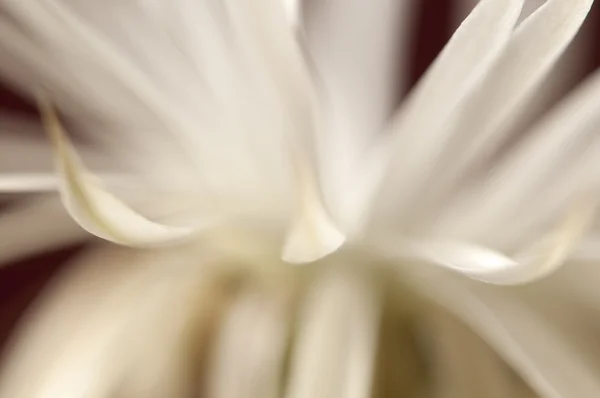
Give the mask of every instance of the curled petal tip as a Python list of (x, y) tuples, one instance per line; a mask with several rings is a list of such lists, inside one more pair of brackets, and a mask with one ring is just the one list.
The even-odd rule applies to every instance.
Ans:
[(282, 259), (289, 263), (298, 264), (314, 262), (334, 252), (343, 245), (346, 239), (345, 235), (340, 231), (326, 218), (322, 218), (312, 222), (305, 220), (301, 220), (289, 233), (283, 250)]
[(319, 190), (319, 186), (312, 167), (305, 154), (301, 149), (292, 152), (292, 159), (296, 175), (296, 186), (298, 190), (298, 203), (296, 215), (292, 221), (292, 226), (287, 236), (283, 250), (282, 259), (287, 262), (296, 264), (313, 262), (334, 252), (345, 242), (346, 236), (334, 223), (325, 208)]
[(326, 212), (321, 202), (317, 200), (311, 200), (304, 204), (303, 211), (295, 221), (295, 223), (288, 233), (283, 250), (282, 259), (287, 262), (297, 264), (314, 262), (332, 253), (342, 246), (346, 240), (346, 235), (335, 225)]
[(104, 189), (100, 181), (87, 171), (63, 130), (60, 120), (50, 103), (42, 97), (38, 97), (40, 110), (44, 124), (53, 145), (55, 161), (60, 180), (60, 191), (63, 202), (68, 212), (81, 227), (94, 235), (113, 242), (126, 245), (137, 246), (164, 244), (179, 241), (191, 235), (195, 230), (191, 228), (165, 226), (146, 219), (110, 193)]

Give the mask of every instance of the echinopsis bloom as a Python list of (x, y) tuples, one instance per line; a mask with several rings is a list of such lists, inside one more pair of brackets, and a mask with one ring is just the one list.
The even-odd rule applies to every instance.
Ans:
[[(377, 387), (390, 359), (404, 376), (397, 385), (402, 394), (464, 395), (514, 397), (520, 387), (503, 360), (540, 396), (592, 397), (600, 394), (600, 374), (569, 337), (582, 336), (544, 319), (544, 305), (518, 290), (505, 290), (481, 283), (519, 284), (545, 277), (588, 249), (597, 201), (598, 167), (595, 128), (599, 115), (600, 77), (595, 76), (526, 131), (516, 134), (540, 85), (583, 22), (593, 0), (550, 0), (517, 26), (523, 0), (483, 0), (464, 21), (437, 60), (397, 110), (391, 93), (396, 19), (382, 4), (353, 0), (340, 15), (377, 31), (363, 48), (372, 54), (354, 54), (349, 21), (330, 26), (327, 13), (303, 18), (297, 5), (271, 0), (241, 2), (200, 0), (99, 2), (56, 0), (29, 2), (0, 0), (0, 72), (37, 101), (54, 151), (57, 174), (22, 171), (15, 156), (0, 176), (0, 190), (7, 192), (59, 191), (67, 211), (81, 227), (94, 235), (134, 249), (104, 248), (83, 259), (83, 265), (57, 283), (29, 320), (8, 356), (0, 394), (14, 398), (207, 396), (366, 397)], [(400, 352), (378, 351), (379, 340), (388, 343), (385, 326), (389, 319), (401, 319)], [(39, 211), (39, 203), (5, 216), (9, 227)], [(18, 248), (19, 235), (10, 229), (1, 236)], [(418, 323), (421, 341), (401, 335)], [(83, 134), (88, 142), (73, 144), (65, 131)], [(64, 226), (66, 235), (43, 240), (76, 238), (77, 232)], [(462, 358), (454, 347), (464, 347), (474, 361)], [(433, 360), (419, 364), (426, 351)], [(44, 207), (53, 199), (42, 196)]]

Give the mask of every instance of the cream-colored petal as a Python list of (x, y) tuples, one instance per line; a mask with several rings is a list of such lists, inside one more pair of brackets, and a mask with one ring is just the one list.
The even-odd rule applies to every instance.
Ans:
[(523, 4), (523, 0), (482, 0), (457, 30), (442, 52), (409, 96), (406, 102), (395, 117), (391, 126), (393, 143), (388, 146), (391, 160), (386, 179), (381, 186), (380, 202), (376, 202), (376, 207), (384, 221), (398, 222), (397, 218), (389, 216), (400, 214), (406, 217), (410, 203), (416, 199), (421, 182), (419, 175), (434, 165), (435, 155), (440, 151), (444, 144), (438, 137), (440, 132), (444, 129), (459, 104), (478, 84), (500, 54), (509, 40)]
[(283, 260), (292, 263), (306, 263), (315, 261), (335, 251), (345, 242), (346, 238), (342, 231), (336, 226), (324, 207), (313, 171), (300, 153), (293, 153), (292, 157), (296, 164), (297, 208), (290, 228), (285, 239), (282, 256)]
[(596, 210), (596, 205), (590, 201), (578, 203), (555, 228), (512, 256), (508, 256), (498, 251), (479, 245), (451, 239), (424, 239), (411, 241), (398, 239), (379, 240), (376, 244), (378, 249), (383, 253), (392, 257), (424, 261), (451, 269), (475, 279), (490, 283), (507, 285), (527, 283), (544, 277), (552, 273), (564, 264), (577, 248), (580, 241), (588, 230)]
[(374, 362), (377, 350), (377, 343), (380, 306), (376, 290), (359, 276), (335, 271), (314, 282), (303, 305), (298, 325), (299, 329), (294, 345), (287, 388), (285, 398), (333, 398), (337, 397), (352, 398), (370, 397)]
[[(5, 356), (0, 388), (0, 395), (18, 398), (107, 398), (119, 391), (130, 397), (149, 397), (153, 395), (135, 395), (133, 391), (144, 391), (144, 386), (153, 388), (145, 391), (177, 391), (181, 380), (164, 371), (152, 379), (135, 376), (150, 375), (153, 367), (165, 364), (166, 355), (180, 355), (180, 361), (192, 354), (187, 344), (208, 326), (203, 316), (219, 299), (211, 274), (212, 260), (197, 252), (181, 250), (166, 252), (140, 252), (112, 247), (101, 248), (78, 259), (77, 264), (58, 277), (26, 317), (9, 346)], [(180, 362), (168, 362), (174, 366)]]
[(0, 192), (8, 194), (13, 193), (32, 193), (54, 191), (58, 191), (60, 179), (55, 173), (0, 173)]
[(41, 103), (42, 114), (55, 150), (56, 165), (62, 179), (61, 196), (66, 207), (73, 218), (85, 229), (97, 236), (118, 243), (128, 245), (144, 245), (163, 244), (177, 242), (189, 237), (195, 232), (195, 228), (171, 227), (152, 222), (140, 215), (104, 189), (100, 182), (86, 171), (65, 134), (56, 114), (49, 104)]
[(577, 348), (577, 340), (564, 335), (557, 334), (551, 323), (539, 314), (524, 301), (515, 299), (509, 290), (501, 290), (438, 272), (410, 269), (415, 277), (412, 281), (416, 287), (429, 296), (468, 325), (504, 358), (508, 363), (541, 397), (548, 398), (575, 397), (594, 397), (600, 395), (600, 382), (597, 374), (584, 359), (584, 355)]
[(362, 220), (354, 220), (362, 217), (370, 198), (362, 198), (363, 193), (373, 187), (365, 188), (370, 176), (361, 177), (365, 153), (375, 137), (379, 134), (398, 105), (400, 95), (408, 83), (408, 47), (410, 43), (410, 33), (419, 2), (414, 0), (395, 1), (391, 0), (372, 0), (366, 4), (364, 0), (305, 1), (305, 35), (307, 50), (314, 63), (315, 70), (319, 77), (329, 118), (318, 138), (320, 170), (319, 176), (323, 184), (324, 198), (336, 220), (355, 228), (352, 224), (356, 223), (360, 226)]
[(158, 173), (164, 173), (164, 164), (187, 175), (188, 184), (196, 183), (217, 202), (236, 202), (232, 210), (252, 215), (267, 211), (280, 214), (288, 210), (291, 169), (286, 160), (289, 135), (314, 138), (315, 95), (311, 77), (280, 0), (266, 0), (256, 4), (211, 0), (180, 0), (169, 2), (114, 2), (103, 4), (93, 1), (72, 2), (57, 0), (52, 2), (29, 4), (9, 2), (0, 5), (7, 22), (0, 25), (0, 57), (11, 60), (5, 71), (9, 79), (17, 80), (29, 90), (43, 87), (55, 103), (87, 134), (110, 141), (112, 150), (124, 142)]
[(585, 82), (546, 117), (538, 123), (518, 147), (514, 149), (483, 183), (473, 189), (469, 196), (463, 197), (451, 207), (443, 219), (438, 220), (437, 229), (446, 233), (450, 231), (462, 236), (487, 236), (489, 240), (505, 238), (516, 228), (522, 235), (532, 228), (539, 234), (540, 227), (552, 221), (579, 200), (588, 198), (593, 202), (597, 197), (599, 169), (598, 156), (600, 149), (596, 127), (598, 123), (598, 107), (600, 95), (600, 74), (596, 74)]
[(303, 0), (282, 0), (283, 5), (285, 10), (288, 17), (289, 22), (294, 28), (300, 25), (302, 21), (302, 6)]
[[(424, 195), (440, 201), (459, 184), (465, 184), (465, 175), (489, 166), (489, 159), (506, 141), (514, 131), (516, 125), (527, 110), (527, 105), (539, 91), (540, 86), (562, 53), (580, 28), (594, 0), (580, 0), (576, 1), (550, 0), (538, 9), (519, 26), (498, 58), (487, 72), (485, 78), (456, 111), (457, 115), (450, 125), (439, 135), (438, 139), (448, 143), (440, 154), (436, 154), (436, 168), (420, 175), (423, 182)], [(427, 214), (427, 206), (442, 206), (439, 202), (426, 202), (421, 209)]]
[(278, 398), (283, 375), (282, 371), (285, 357), (289, 320), (286, 315), (282, 298), (254, 291), (242, 291), (234, 300), (218, 330), (212, 358), (208, 370), (208, 398), (235, 398), (239, 397)]

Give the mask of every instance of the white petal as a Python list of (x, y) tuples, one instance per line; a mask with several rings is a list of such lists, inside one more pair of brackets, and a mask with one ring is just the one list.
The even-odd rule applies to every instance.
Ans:
[(447, 130), (439, 136), (439, 140), (450, 142), (436, 162), (436, 168), (428, 175), (422, 175), (427, 195), (434, 198), (445, 194), (457, 184), (463, 183), (466, 172), (483, 168), (490, 158), (513, 132), (516, 124), (527, 109), (526, 105), (539, 90), (540, 85), (581, 26), (594, 0), (581, 0), (575, 1), (549, 0), (522, 23), (487, 73), (485, 79), (457, 110), (457, 118)]
[(376, 206), (389, 217), (391, 212), (408, 212), (407, 206), (414, 200), (421, 182), (419, 176), (433, 165), (436, 153), (440, 151), (444, 143), (438, 139), (438, 133), (446, 127), (450, 117), (463, 98), (472, 91), (485, 75), (505, 46), (511, 35), (522, 6), (523, 0), (482, 0), (455, 33), (452, 38), (411, 94), (393, 122), (392, 126), (394, 143), (389, 147), (392, 159), (381, 197), (382, 202)]
[(380, 306), (376, 292), (362, 278), (338, 272), (334, 272), (318, 280), (311, 288), (302, 309), (298, 325), (299, 329), (292, 355), (289, 375), (290, 379), (285, 396), (287, 398), (364, 398), (370, 396), (374, 362), (376, 355)]
[(573, 201), (581, 197), (596, 198), (599, 184), (599, 164), (597, 160), (600, 149), (596, 127), (598, 123), (600, 90), (600, 73), (582, 84), (581, 88), (567, 98), (550, 114), (538, 123), (518, 147), (514, 149), (486, 180), (482, 185), (473, 190), (472, 196), (465, 198), (463, 203), (458, 203), (454, 213), (440, 223), (445, 231), (452, 229), (458, 234), (476, 236), (495, 231), (507, 231), (507, 220), (526, 223), (526, 226), (550, 219), (555, 214), (565, 211)]
[(27, 199), (2, 211), (0, 215), (0, 264), (5, 264), (17, 259), (49, 250), (84, 241), (89, 235), (75, 223), (64, 209), (57, 197), (42, 196)]
[(363, 167), (365, 152), (373, 139), (382, 129), (397, 106), (399, 95), (407, 84), (408, 75), (407, 48), (418, 1), (412, 0), (395, 1), (391, 0), (372, 0), (367, 4), (362, 0), (326, 0), (315, 2), (305, 2), (305, 28), (307, 49), (315, 64), (316, 72), (320, 77), (329, 117), (328, 123), (318, 137), (320, 161), (320, 177), (323, 182), (323, 195), (335, 218), (343, 223), (353, 223), (354, 213), (363, 213), (362, 207), (368, 204), (368, 199), (353, 200), (364, 192), (362, 178), (357, 177)]
[[(4, 362), (5, 366), (0, 385), (0, 395), (18, 398), (105, 398), (121, 388), (126, 395), (132, 397), (149, 397), (153, 395), (136, 395), (132, 392), (142, 387), (151, 385), (158, 391), (177, 391), (177, 382), (164, 373), (153, 379), (135, 379), (136, 375), (148, 375), (155, 364), (151, 359), (166, 359), (165, 352), (176, 356), (192, 330), (183, 328), (191, 319), (199, 321), (193, 327), (195, 331), (205, 333), (205, 313), (215, 300), (215, 286), (210, 277), (211, 260), (201, 255), (180, 250), (173, 252), (150, 252), (142, 253), (124, 249), (109, 250), (103, 249), (82, 258), (77, 266), (55, 282), (28, 316), (9, 348)], [(188, 265), (199, 261), (205, 264), (200, 267)]]
[(282, 0), (288, 19), (291, 25), (295, 27), (300, 25), (302, 17), (302, 6), (303, 0)]
[(430, 272), (425, 275), (421, 274), (413, 280), (414, 286), (420, 289), (467, 324), (498, 352), (511, 366), (540, 396), (550, 398), (573, 397), (594, 397), (600, 395), (600, 383), (596, 374), (584, 360), (584, 355), (576, 348), (578, 342), (557, 334), (550, 323), (538, 314), (523, 301), (515, 300), (510, 291), (497, 291), (485, 286), (458, 280), (447, 275)]
[(41, 108), (43, 117), (55, 149), (56, 164), (62, 180), (61, 195), (65, 205), (70, 214), (82, 227), (95, 235), (114, 242), (129, 245), (144, 245), (161, 244), (179, 241), (190, 236), (196, 231), (192, 228), (169, 227), (151, 221), (140, 215), (106, 191), (100, 183), (84, 169), (74, 149), (68, 141), (63, 131), (57, 116), (50, 105), (41, 103)]
[(576, 249), (584, 234), (590, 226), (592, 217), (596, 210), (596, 205), (592, 202), (582, 202), (574, 208), (555, 230), (537, 239), (533, 245), (511, 257), (483, 246), (455, 240), (431, 239), (416, 240), (412, 241), (400, 240), (379, 241), (376, 246), (385, 254), (402, 258), (415, 259), (446, 267), (475, 279), (490, 283), (507, 285), (527, 283), (547, 276), (563, 265), (568, 258)]
[(346, 237), (335, 225), (324, 207), (313, 172), (305, 159), (300, 158), (300, 153), (291, 155), (297, 158), (291, 160), (296, 162), (296, 180), (298, 200), (296, 214), (293, 219), (291, 227), (286, 237), (282, 257), (284, 261), (295, 263), (306, 263), (315, 261), (337, 250), (345, 241)]
[(59, 184), (59, 177), (54, 173), (22, 173), (16, 174), (0, 173), (0, 192), (5, 193), (30, 193), (50, 191), (57, 191)]
[[(122, 140), (152, 149), (152, 161), (160, 171), (164, 162), (161, 150), (186, 173), (196, 173), (196, 182), (218, 201), (236, 202), (232, 210), (252, 214), (288, 210), (291, 172), (285, 157), (289, 136), (312, 137), (315, 122), (314, 89), (300, 49), (279, 0), (264, 0), (258, 5), (235, 2), (180, 0), (169, 2), (114, 2), (103, 4), (92, 1), (70, 2), (56, 1), (27, 5), (11, 2), (0, 6), (10, 17), (0, 28), (0, 56), (15, 59), (22, 68), (10, 67), (7, 73), (29, 70), (29, 85), (43, 86), (61, 108), (90, 134), (98, 135), (118, 146)], [(28, 82), (23, 76), (16, 76), (23, 85)], [(93, 123), (81, 115), (93, 116)], [(19, 32), (24, 26), (30, 34)]]
[[(6, 173), (0, 172), (0, 192), (4, 194), (14, 194), (33, 193), (54, 192), (58, 191), (61, 185), (61, 178), (54, 172), (38, 173), (34, 172), (30, 173), (25, 172), (15, 173)], [(117, 184), (121, 185), (130, 180), (122, 176), (101, 174), (101, 180), (112, 182), (112, 185)]]
[(216, 338), (213, 360), (209, 362), (208, 391), (207, 396), (211, 398), (234, 398), (238, 397), (275, 398), (279, 395), (281, 373), (287, 341), (287, 320), (281, 304), (272, 297), (254, 292), (241, 292), (229, 309)]

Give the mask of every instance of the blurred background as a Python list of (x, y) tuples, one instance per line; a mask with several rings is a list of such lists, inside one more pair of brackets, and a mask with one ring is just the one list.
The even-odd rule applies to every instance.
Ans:
[[(454, 30), (478, 0), (395, 0), (399, 1), (411, 1), (415, 4), (408, 19), (411, 23), (411, 32), (408, 47), (404, 53), (402, 63), (406, 66), (407, 79), (412, 85), (419, 78), (444, 45)], [(71, 257), (77, 255), (83, 246), (66, 247), (0, 267), (0, 348), (4, 344), (14, 326), (27, 307), (46, 284), (67, 261)], [(594, 8), (581, 31), (544, 89), (544, 100), (538, 112), (542, 112), (567, 93), (600, 65), (600, 2), (596, 2)], [(34, 118), (38, 117), (36, 109), (29, 101), (10, 89), (0, 75), (0, 117), (8, 113)], [(525, 15), (541, 4), (544, 0), (528, 0)], [(0, 218), (2, 208), (10, 205), (10, 198), (0, 196)], [(304, 0), (309, 2), (309, 6), (319, 6), (319, 2), (325, 2), (330, 0)], [(398, 94), (399, 99), (407, 92), (405, 87)], [(0, 241), (0, 251), (4, 244)]]

